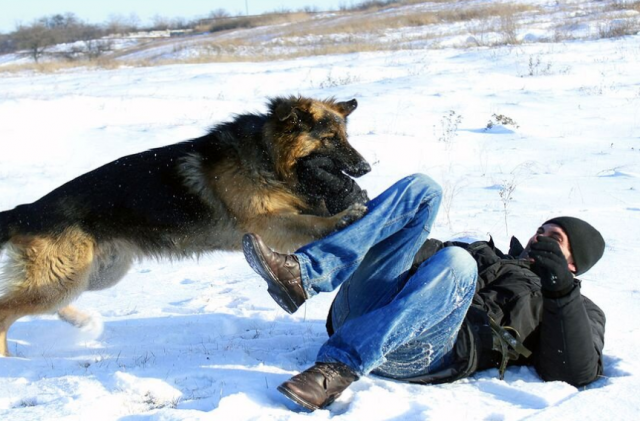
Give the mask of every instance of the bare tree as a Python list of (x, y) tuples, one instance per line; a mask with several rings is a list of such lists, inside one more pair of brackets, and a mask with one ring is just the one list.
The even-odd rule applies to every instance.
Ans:
[(209, 19), (216, 19), (227, 18), (231, 16), (229, 12), (222, 8), (220, 8), (210, 12), (208, 16)]
[(90, 25), (83, 22), (72, 13), (63, 14), (57, 14), (40, 18), (29, 25), (22, 25), (11, 35), (18, 49), (25, 50), (30, 57), (37, 63), (46, 52), (47, 48), (53, 45), (63, 43), (73, 43), (77, 41), (82, 41), (87, 44), (85, 48), (77, 46), (71, 47), (63, 55), (67, 58), (74, 59), (79, 56), (89, 55), (89, 51), (101, 54), (105, 48), (104, 43), (97, 42), (105, 32), (96, 25)]
[(14, 33), (17, 49), (26, 50), (29, 56), (37, 63), (44, 54), (47, 48), (55, 44), (56, 40), (51, 30), (41, 21), (37, 21), (28, 26), (20, 26)]
[(152, 25), (151, 29), (156, 30), (179, 29), (183, 29), (189, 26), (185, 18), (181, 17), (170, 18), (166, 17), (156, 14), (152, 19)]
[(172, 25), (171, 23), (171, 19), (157, 14), (153, 16), (152, 21), (152, 29), (157, 30), (163, 30), (170, 29)]
[(17, 49), (15, 39), (9, 34), (0, 34), (0, 54), (3, 54), (13, 52)]
[(112, 14), (107, 21), (106, 26), (106, 32), (109, 34), (123, 34), (129, 32), (134, 32), (139, 30), (140, 25), (140, 21), (139, 17), (135, 14), (130, 14), (129, 16), (125, 16), (120, 14)]

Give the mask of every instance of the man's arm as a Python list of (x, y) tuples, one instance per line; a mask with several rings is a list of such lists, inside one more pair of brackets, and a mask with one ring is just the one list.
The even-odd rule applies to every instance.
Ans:
[(593, 303), (580, 294), (580, 281), (574, 279), (568, 268), (567, 262), (557, 242), (547, 237), (539, 237), (531, 247), (530, 256), (533, 260), (532, 269), (540, 278), (542, 288), (543, 304), (540, 326), (540, 339), (535, 362), (536, 370), (545, 381), (557, 380), (564, 381), (576, 386), (586, 385), (603, 373), (602, 354), (604, 342), (605, 317), (603, 312)]
[(578, 281), (568, 295), (558, 298), (544, 298), (542, 319), (540, 325), (540, 337), (539, 348), (536, 354), (535, 367), (540, 376), (546, 381), (561, 380), (576, 386), (581, 386), (590, 383), (603, 373), (602, 353), (604, 345), (605, 316), (601, 309), (585, 297), (580, 294), (580, 285)]

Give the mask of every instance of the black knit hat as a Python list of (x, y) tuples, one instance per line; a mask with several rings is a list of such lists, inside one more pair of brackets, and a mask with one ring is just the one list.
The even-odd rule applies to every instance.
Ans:
[(569, 239), (569, 243), (576, 270), (576, 276), (588, 271), (591, 267), (597, 263), (604, 253), (605, 243), (603, 238), (599, 231), (585, 221), (574, 217), (563, 216), (548, 220), (543, 224), (554, 224), (560, 226), (564, 231)]

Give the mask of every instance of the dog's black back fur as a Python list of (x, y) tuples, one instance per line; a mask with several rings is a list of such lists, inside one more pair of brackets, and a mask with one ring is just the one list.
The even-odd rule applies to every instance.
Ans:
[[(267, 175), (272, 165), (262, 140), (261, 131), (267, 119), (266, 115), (240, 115), (236, 120), (214, 127), (203, 137), (123, 157), (78, 177), (54, 190), (35, 202), (18, 206), (12, 211), (2, 213), (4, 221), (0, 219), (0, 226), (16, 228), (23, 234), (58, 234), (71, 224), (75, 224), (101, 241), (115, 237), (132, 240), (148, 251), (171, 247), (176, 237), (201, 230), (211, 231), (220, 217), (193, 192), (185, 193), (184, 179), (178, 171), (182, 158), (195, 154), (202, 156), (205, 166), (214, 166), (219, 159), (234, 156), (261, 163)], [(19, 220), (10, 217), (19, 214)]]

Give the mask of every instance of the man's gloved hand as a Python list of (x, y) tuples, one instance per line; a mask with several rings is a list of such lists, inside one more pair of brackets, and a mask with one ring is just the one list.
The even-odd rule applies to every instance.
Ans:
[(361, 189), (355, 181), (350, 177), (342, 172), (330, 158), (318, 155), (311, 155), (299, 161), (297, 168), (297, 173), (301, 191), (305, 194), (315, 199), (324, 201), (328, 211), (333, 215), (340, 212), (355, 203), (365, 204), (369, 200), (366, 191)]
[(531, 245), (531, 249), (528, 256), (533, 259), (531, 269), (540, 277), (542, 286), (542, 292), (544, 296), (554, 298), (559, 298), (569, 293), (573, 287), (574, 283), (574, 278), (568, 267), (568, 263), (561, 250), (558, 242), (552, 238), (541, 236), (537, 236), (537, 242)]

